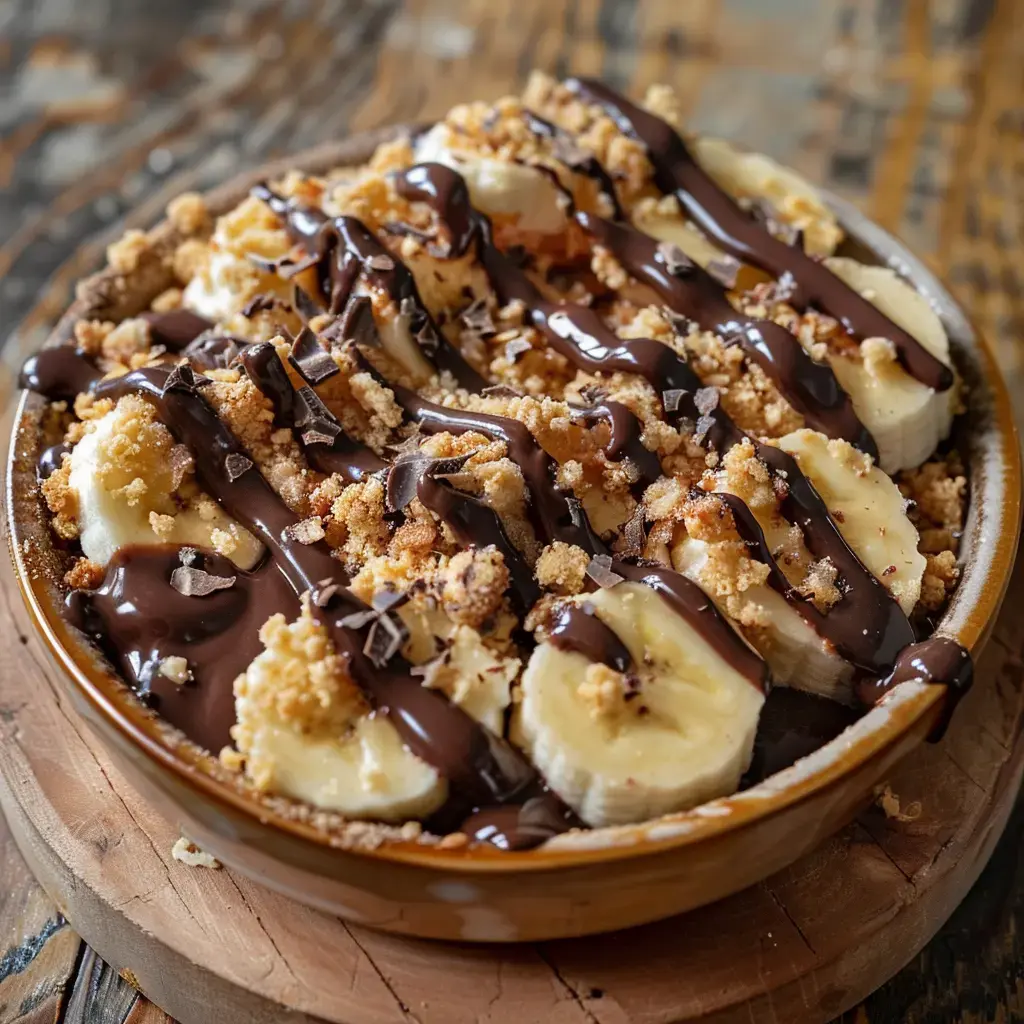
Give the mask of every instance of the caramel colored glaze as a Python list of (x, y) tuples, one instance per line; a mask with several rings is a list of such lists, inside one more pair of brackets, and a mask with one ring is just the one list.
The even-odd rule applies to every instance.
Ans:
[[(263, 649), (257, 633), (265, 621), (278, 611), (293, 619), (300, 606), (292, 586), (271, 561), (251, 573), (242, 572), (227, 559), (211, 551), (196, 551), (192, 566), (219, 577), (234, 578), (234, 585), (202, 597), (184, 596), (170, 585), (171, 574), (182, 565), (182, 548), (175, 545), (144, 546), (130, 545), (116, 552), (107, 568), (104, 582), (95, 591), (72, 591), (67, 598), (68, 618), (106, 652), (145, 701), (171, 724), (200, 746), (216, 753), (231, 742), (230, 730), (236, 719), (232, 682)], [(171, 655), (187, 658), (193, 678), (181, 686), (160, 672), (160, 663)]]
[(19, 387), (40, 393), (49, 400), (72, 402), (79, 393), (86, 391), (103, 376), (102, 372), (95, 366), (83, 352), (70, 345), (61, 345), (42, 350), (27, 359), (22, 368), (19, 377)]
[(604, 664), (621, 673), (628, 672), (633, 663), (631, 654), (614, 631), (597, 617), (594, 606), (585, 601), (581, 604), (566, 603), (559, 606), (555, 612), (553, 624), (548, 633), (548, 640), (554, 646), (562, 650), (580, 653), (592, 662)]
[(824, 265), (804, 253), (802, 247), (784, 244), (747, 213), (702, 169), (679, 134), (669, 124), (592, 78), (570, 79), (565, 84), (583, 100), (600, 106), (616, 123), (622, 132), (644, 144), (655, 171), (655, 183), (662, 192), (676, 195), (684, 211), (709, 238), (737, 258), (751, 263), (778, 278), (789, 272), (796, 286), (793, 302), (802, 308), (815, 307), (835, 318), (856, 338), (884, 337), (891, 340), (906, 371), (927, 386), (939, 391), (949, 390), (955, 380), (952, 371), (910, 335), (832, 273)]
[(272, 403), (275, 425), (290, 429), (312, 468), (329, 475), (337, 472), (346, 482), (358, 482), (385, 468), (386, 463), (367, 446), (349, 436), (334, 417), (321, 405), (318, 410), (321, 416), (326, 415), (329, 419), (313, 422), (300, 393), (296, 391), (272, 342), (246, 346), (238, 356), (252, 383)]
[(448, 371), (461, 386), (473, 391), (481, 390), (487, 383), (448, 341), (423, 304), (411, 272), (355, 217), (343, 216), (330, 220), (321, 211), (291, 203), (264, 186), (257, 186), (252, 193), (269, 205), (273, 212), (284, 220), (290, 237), (316, 259), (320, 268), (321, 287), (329, 298), (329, 307), (332, 312), (340, 312), (348, 300), (357, 277), (361, 274), (369, 286), (379, 289), (395, 303), (397, 313), (409, 316), (409, 329), (423, 354), (438, 370)]
[(815, 362), (794, 335), (774, 321), (752, 318), (734, 309), (724, 289), (708, 272), (689, 259), (674, 271), (670, 269), (656, 241), (629, 225), (613, 223), (586, 212), (578, 212), (575, 219), (597, 242), (608, 249), (632, 277), (654, 289), (673, 311), (691, 318), (702, 328), (718, 334), (728, 343), (738, 343), (776, 385), (782, 395), (802, 414), (808, 425), (831, 437), (842, 438), (876, 458), (878, 453), (873, 438), (857, 417), (850, 399), (839, 384), (829, 364)]

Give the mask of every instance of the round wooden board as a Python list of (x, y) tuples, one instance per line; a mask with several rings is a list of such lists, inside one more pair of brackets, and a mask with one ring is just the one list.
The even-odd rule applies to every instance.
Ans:
[(19, 847), (44, 887), (83, 938), (157, 1004), (185, 1024), (315, 1020), (343, 1024), (412, 1021), (428, 1024), (563, 1022), (666, 1024), (700, 1018), (703, 1022), (826, 1021), (855, 1004), (897, 971), (927, 942), (975, 881), (1005, 825), (1018, 790), (1024, 758), (1021, 730), (1023, 633), (1016, 624), (1024, 591), (1024, 560), (1019, 561), (1002, 617), (978, 662), (977, 684), (961, 705), (944, 741), (917, 750), (889, 780), (901, 808), (898, 818), (872, 806), (851, 826), (789, 869), (712, 907), (625, 933), (526, 946), (492, 947), (430, 943), (376, 933), (302, 907), (240, 875), (182, 865), (170, 856), (179, 831), (143, 803), (66, 701), (21, 603), (7, 559), (2, 560), (0, 658), (0, 802)]

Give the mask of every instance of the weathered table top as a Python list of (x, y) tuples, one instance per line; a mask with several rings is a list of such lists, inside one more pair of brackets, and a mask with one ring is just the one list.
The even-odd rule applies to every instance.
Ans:
[[(358, 128), (429, 117), (468, 97), (496, 97), (520, 82), (531, 67), (598, 74), (636, 93), (655, 80), (678, 86), (691, 124), (768, 152), (857, 204), (907, 241), (943, 274), (992, 342), (1024, 406), (1024, 60), (1024, 3), (1019, 0), (492, 0), (175, 0), (0, 0), (0, 408), (10, 393), (21, 356), (36, 345), (97, 249), (78, 248), (87, 237), (124, 230), (125, 216), (150, 221), (170, 195), (214, 184), (238, 167)], [(962, 907), (911, 965), (846, 1019), (859, 1022), (1023, 1020), (1024, 871), (1020, 879), (1024, 809), (1018, 809), (989, 867)], [(0, 823), (0, 1021), (167, 1021), (85, 948), (32, 880)]]

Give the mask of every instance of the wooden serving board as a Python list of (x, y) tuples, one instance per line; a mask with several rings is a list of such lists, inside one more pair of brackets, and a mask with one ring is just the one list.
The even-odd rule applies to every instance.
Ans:
[(229, 871), (187, 867), (170, 856), (179, 834), (142, 801), (72, 710), (31, 626), (5, 558), (0, 591), (0, 800), (18, 847), (59, 909), (94, 950), (182, 1024), (300, 1021), (364, 1024), (395, 1021), (589, 1024), (793, 1021), (825, 1022), (859, 1001), (911, 959), (943, 923), (978, 876), (1005, 825), (1020, 783), (1024, 757), (1021, 727), (1024, 636), (1017, 623), (1024, 592), (1024, 560), (1018, 563), (1002, 616), (979, 660), (976, 686), (962, 703), (944, 741), (917, 750), (889, 780), (900, 815), (873, 806), (848, 828), (796, 865), (745, 892), (703, 910), (624, 933), (577, 940), (500, 948), (415, 941), (374, 932), (310, 910)]

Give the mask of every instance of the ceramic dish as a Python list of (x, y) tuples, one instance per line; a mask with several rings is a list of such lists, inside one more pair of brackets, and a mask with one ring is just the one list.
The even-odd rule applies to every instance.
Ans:
[[(901, 683), (881, 704), (816, 752), (749, 789), (693, 809), (640, 824), (567, 833), (537, 850), (509, 853), (482, 846), (447, 850), (412, 840), (391, 840), (371, 848), (330, 833), (239, 786), (209, 755), (176, 741), (173, 733), (139, 703), (96, 650), (61, 615), (60, 566), (35, 483), (43, 399), (25, 393), (18, 410), (7, 480), (7, 502), (12, 553), (24, 598), (76, 707), (108, 746), (123, 774), (193, 841), (227, 865), (311, 906), (387, 930), (425, 937), (482, 941), (521, 941), (580, 935), (643, 923), (714, 901), (784, 868), (848, 821), (897, 762), (929, 734), (943, 711), (945, 687)], [(996, 618), (1015, 556), (1020, 520), (1020, 463), (1010, 404), (990, 352), (940, 282), (899, 243), (842, 201), (826, 198), (849, 237), (842, 250), (867, 262), (888, 264), (912, 282), (939, 311), (969, 393), (958, 442), (970, 473), (969, 515), (961, 548), (962, 578), (938, 629), (977, 654)], [(154, 229), (155, 243), (126, 288), (109, 269), (84, 282), (49, 344), (63, 343), (78, 317), (119, 320), (143, 309), (169, 282), (162, 258), (178, 239), (165, 223)], [(385, 135), (377, 133), (330, 145), (254, 172), (206, 197), (214, 214), (232, 208), (252, 184), (294, 166), (313, 173), (365, 160)]]

